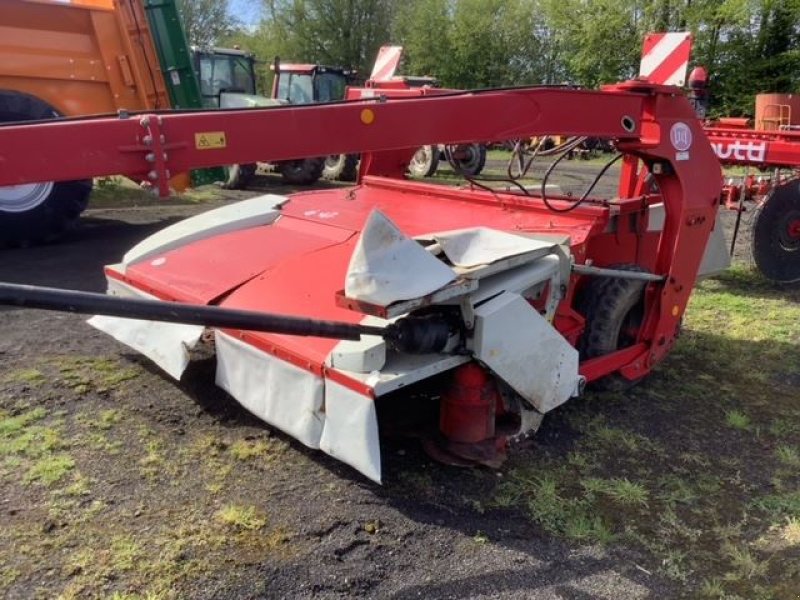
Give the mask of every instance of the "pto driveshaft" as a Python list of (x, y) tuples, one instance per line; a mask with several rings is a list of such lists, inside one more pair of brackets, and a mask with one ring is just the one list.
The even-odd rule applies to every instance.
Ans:
[(187, 304), (154, 300), (115, 297), (97, 293), (6, 283), (0, 283), (0, 305), (84, 314), (112, 316), (125, 318), (178, 323), (301, 336), (309, 336), (349, 340), (358, 340), (363, 335), (386, 337), (391, 335), (387, 328), (279, 315), (213, 306)]

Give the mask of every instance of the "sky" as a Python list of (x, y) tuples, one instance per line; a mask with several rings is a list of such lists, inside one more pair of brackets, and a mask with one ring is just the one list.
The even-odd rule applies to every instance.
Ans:
[(229, 0), (229, 6), (231, 14), (241, 21), (246, 25), (253, 25), (257, 24), (261, 7), (261, 2), (258, 0)]

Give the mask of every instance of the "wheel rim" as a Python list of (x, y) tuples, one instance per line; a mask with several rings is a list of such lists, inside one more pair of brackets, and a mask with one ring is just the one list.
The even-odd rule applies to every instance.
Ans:
[(412, 158), (412, 163), (420, 168), (426, 168), (432, 159), (432, 148), (429, 146), (423, 146), (417, 150)]
[(792, 211), (785, 216), (785, 225), (780, 230), (779, 240), (782, 247), (788, 251), (797, 251), (800, 247), (800, 211)]
[(325, 167), (330, 168), (335, 168), (339, 166), (340, 162), (342, 162), (342, 155), (328, 155), (325, 160)]
[(42, 204), (51, 193), (54, 186), (54, 182), (41, 182), (37, 183), (25, 184), (10, 186), (0, 187), (0, 211), (10, 213), (21, 213), (29, 211)]
[(459, 154), (464, 156), (455, 159), (463, 171), (467, 172), (471, 172), (477, 169), (480, 159), (479, 152), (474, 145), (468, 145), (463, 148), (459, 147)]

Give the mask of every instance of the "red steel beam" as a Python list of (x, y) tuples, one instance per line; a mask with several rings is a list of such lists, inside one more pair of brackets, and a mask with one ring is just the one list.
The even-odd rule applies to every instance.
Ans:
[[(195, 168), (260, 161), (276, 161), (329, 154), (390, 151), (417, 147), (426, 144), (498, 140), (553, 133), (627, 139), (638, 139), (645, 96), (624, 91), (589, 91), (552, 88), (524, 88), (382, 101), (353, 101), (330, 104), (253, 109), (185, 112), (55, 121), (41, 124), (0, 126), (0, 185), (18, 184), (43, 180), (68, 180), (120, 174), (141, 178), (162, 179), (164, 169), (176, 173)], [(630, 120), (628, 129), (621, 123), (626, 116)]]

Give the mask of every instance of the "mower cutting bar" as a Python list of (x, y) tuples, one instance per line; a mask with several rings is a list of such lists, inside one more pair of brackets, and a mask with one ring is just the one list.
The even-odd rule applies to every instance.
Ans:
[(362, 335), (389, 336), (389, 330), (379, 327), (293, 317), (211, 306), (186, 304), (153, 300), (124, 298), (95, 293), (7, 283), (0, 283), (0, 305), (84, 314), (101, 315), (164, 322), (190, 324), (249, 331), (256, 331), (299, 336), (309, 336), (347, 340), (359, 340)]

